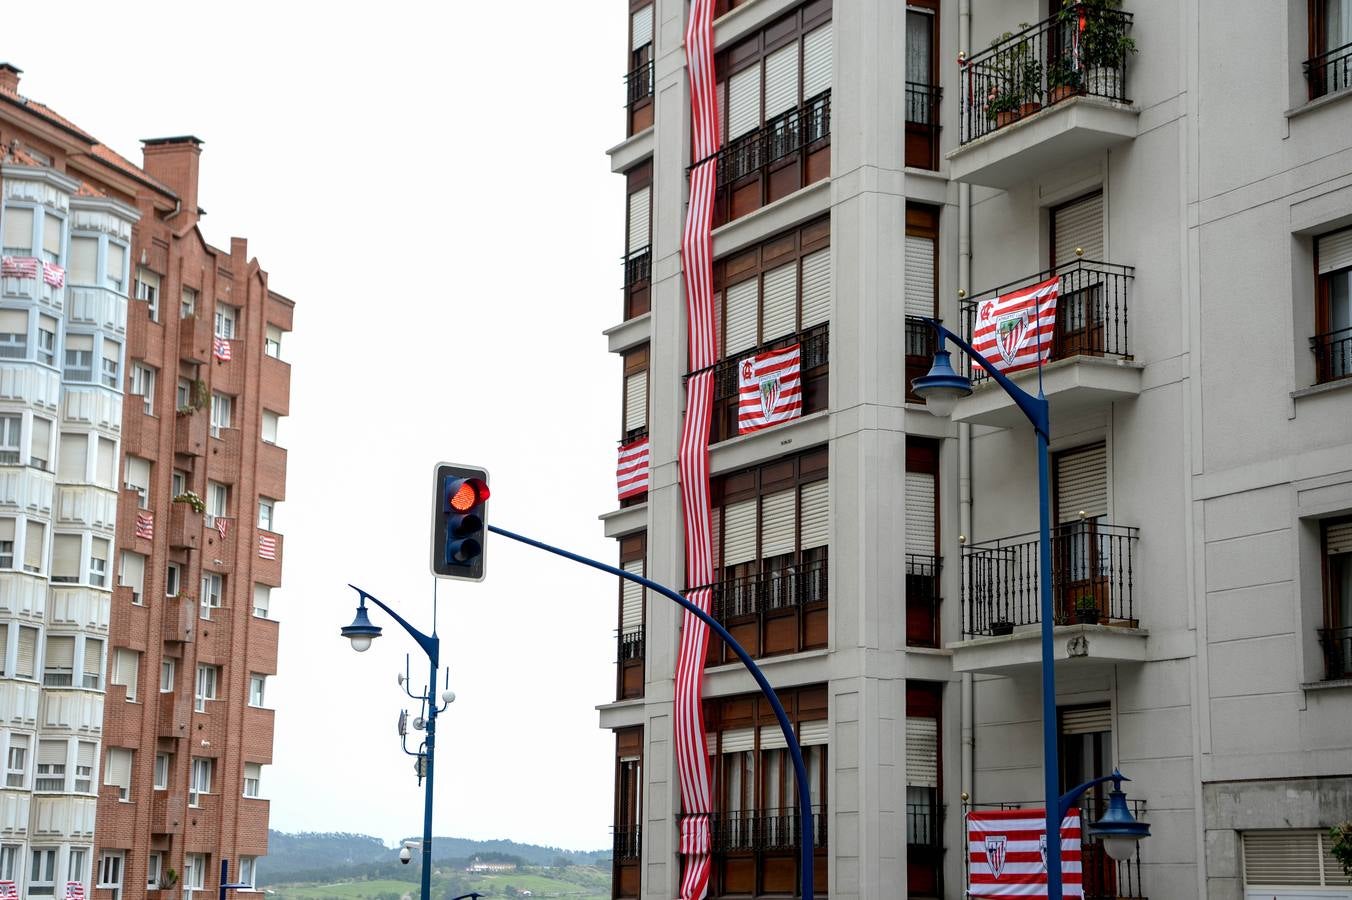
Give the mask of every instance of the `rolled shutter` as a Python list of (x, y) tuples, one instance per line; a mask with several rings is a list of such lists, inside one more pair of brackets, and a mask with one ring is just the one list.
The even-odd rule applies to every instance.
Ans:
[(59, 217), (46, 212), (44, 216), (43, 245), (44, 251), (59, 258), (61, 252), (63, 223)]
[(829, 545), (829, 483), (826, 479), (804, 485), (800, 490), (800, 547), (804, 550)]
[(71, 334), (67, 333), (65, 340), (65, 350), (86, 351), (92, 353), (94, 346), (94, 339), (92, 335), (86, 334)]
[(31, 255), (32, 246), (33, 214), (32, 208), (6, 207), (3, 211), (3, 245), (6, 250), (22, 250)]
[(637, 50), (646, 45), (651, 43), (653, 38), (653, 6), (649, 4), (632, 13), (631, 42), (631, 50)]
[(96, 752), (96, 744), (88, 741), (80, 741), (77, 745), (77, 766), (92, 770), (95, 764)]
[(1105, 256), (1103, 209), (1103, 198), (1101, 193), (1095, 193), (1054, 210), (1054, 261), (1058, 267), (1075, 261), (1077, 257), (1075, 251), (1077, 247), (1083, 250), (1084, 260), (1103, 261)]
[(761, 558), (768, 558), (794, 553), (796, 524), (795, 509), (796, 492), (792, 488), (767, 495), (762, 498), (761, 518)]
[(1111, 731), (1111, 713), (1110, 706), (1099, 706), (1075, 709), (1065, 709), (1060, 712), (1061, 726), (1061, 734), (1068, 735), (1102, 733)]
[(722, 508), (715, 507), (710, 510), (711, 553), (713, 570), (717, 573), (722, 567), (722, 549), (721, 538)]
[(99, 437), (97, 447), (96, 483), (101, 486), (113, 487), (115, 480), (115, 462), (116, 458), (114, 442), (105, 438)]
[(126, 460), (126, 486), (142, 491), (148, 490), (150, 479), (150, 461), (141, 458), (128, 456)]
[(734, 139), (760, 126), (760, 104), (761, 70), (760, 65), (756, 64), (731, 76), (728, 82), (728, 140)]
[(138, 652), (118, 647), (115, 652), (112, 676), (113, 683), (124, 685), (127, 689), (126, 693), (129, 698), (135, 698), (137, 694), (140, 656)]
[(906, 717), (906, 782), (907, 786), (938, 788), (938, 724), (936, 718)]
[(724, 354), (729, 356), (754, 347), (758, 340), (757, 319), (757, 305), (758, 281), (753, 278), (728, 287), (725, 291), (725, 339)]
[(767, 342), (791, 334), (796, 330), (797, 310), (797, 263), (790, 263), (765, 272), (763, 284), (762, 341)]
[(832, 24), (827, 23), (805, 35), (803, 40), (804, 72), (803, 96), (805, 100), (831, 88), (832, 72)]
[(276, 444), (278, 440), (278, 434), (279, 416), (275, 413), (268, 411), (264, 411), (262, 417), (262, 440), (269, 443)]
[(157, 295), (160, 287), (160, 276), (154, 272), (144, 268), (138, 268), (137, 275), (137, 281), (149, 288), (153, 288)]
[(800, 723), (798, 737), (800, 745), (804, 747), (826, 745), (829, 741), (829, 722), (825, 719), (819, 719)]
[(97, 268), (97, 239), (91, 237), (73, 236), (69, 242), (67, 274), (71, 283), (89, 285), (95, 283)]
[(27, 328), (28, 316), (27, 312), (22, 310), (2, 309), (0, 313), (0, 333), (9, 334), (27, 335)]
[(830, 251), (829, 247), (811, 253), (802, 259), (802, 327), (805, 329), (829, 320), (831, 307), (830, 280), (831, 276)]
[(935, 243), (932, 238), (906, 235), (904, 248), (905, 258), (905, 282), (904, 299), (906, 316), (933, 317), (936, 311), (935, 262)]
[(33, 628), (20, 626), (19, 632), (16, 663), (16, 673), (17, 677), (30, 678), (35, 677), (35, 666), (37, 635), (37, 630)]
[(749, 751), (754, 749), (756, 732), (753, 727), (739, 728), (722, 731), (720, 749), (723, 754)]
[(143, 594), (144, 581), (145, 555), (123, 550), (121, 558), (121, 571), (119, 583), (123, 586), (130, 587), (136, 596)]
[(108, 281), (117, 282), (122, 281), (126, 260), (126, 248), (122, 245), (114, 243), (110, 241), (107, 246), (106, 276)]
[(1317, 241), (1318, 270), (1321, 275), (1341, 269), (1352, 267), (1352, 229), (1348, 229), (1321, 237)]
[(60, 440), (58, 466), (58, 479), (64, 482), (84, 482), (87, 477), (88, 435), (83, 433), (61, 433)]
[(45, 546), (46, 527), (44, 523), (29, 520), (26, 524), (25, 537), (24, 568), (34, 573), (41, 571), (46, 547)]
[(73, 669), (74, 661), (74, 638), (69, 636), (52, 636), (47, 639), (45, 667), (49, 669)]
[(765, 117), (767, 121), (780, 113), (796, 108), (798, 104), (799, 58), (800, 48), (798, 42), (794, 42), (770, 54), (765, 60)]
[(625, 417), (624, 426), (626, 431), (632, 431), (636, 429), (646, 427), (648, 375), (647, 370), (625, 377)]
[(756, 499), (750, 499), (726, 505), (723, 510), (723, 544), (722, 563), (725, 567), (751, 561), (756, 557)]
[(46, 463), (50, 456), (51, 438), (51, 421), (34, 416), (32, 422), (30, 441), (30, 457), (35, 466), (41, 461), (40, 468), (47, 469)]
[(131, 774), (132, 752), (127, 749), (114, 747), (108, 749), (104, 784), (115, 785), (124, 790), (129, 790)]
[[(1243, 836), (1244, 878), (1246, 885), (1320, 886), (1324, 883), (1321, 874), (1321, 834), (1316, 831), (1287, 830), (1264, 832), (1245, 832)], [(1331, 860), (1328, 865), (1331, 870), (1334, 864)]]
[(15, 539), (15, 520), (12, 518), (0, 518), (0, 542), (13, 542)]
[(1058, 522), (1063, 523), (1107, 515), (1107, 476), (1106, 447), (1102, 443), (1078, 450), (1059, 454), (1057, 458), (1056, 479)]
[(785, 749), (788, 745), (779, 724), (760, 726), (760, 750)]
[(84, 645), (84, 659), (83, 672), (86, 678), (101, 679), (103, 662), (102, 658), (103, 646), (102, 640), (86, 638)]
[(646, 186), (628, 194), (628, 223), (629, 237), (627, 249), (630, 255), (649, 246), (650, 242), (649, 231), (651, 199), (651, 188)]
[(1347, 521), (1328, 526), (1325, 538), (1325, 550), (1328, 555), (1352, 553), (1352, 521)]
[(67, 742), (59, 740), (39, 740), (36, 762), (41, 765), (55, 765), (64, 766), (67, 758)]
[(936, 479), (932, 473), (906, 471), (905, 476), (905, 499), (906, 553), (933, 556), (936, 551), (936, 531), (935, 527), (936, 511)]
[[(639, 630), (643, 624), (643, 608), (644, 590), (642, 586), (626, 579), (622, 586), (622, 604), (620, 630), (623, 635)], [(645, 564), (643, 559), (636, 559), (622, 564), (622, 570), (643, 577)]]

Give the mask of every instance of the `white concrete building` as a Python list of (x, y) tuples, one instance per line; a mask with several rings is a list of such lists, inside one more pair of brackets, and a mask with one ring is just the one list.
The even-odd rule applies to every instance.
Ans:
[[(841, 898), (964, 896), (963, 813), (969, 805), (1040, 804), (1042, 786), (1035, 437), (1012, 401), (986, 380), (944, 421), (908, 398), (908, 380), (928, 369), (932, 339), (915, 317), (936, 314), (970, 338), (978, 302), (1053, 277), (1059, 281), (1059, 322), (1043, 384), (1051, 405), (1059, 745), (1066, 787), (1119, 766), (1152, 836), (1126, 865), (1085, 851), (1086, 896), (1171, 898), (1352, 898), (1328, 851), (1327, 826), (1352, 818), (1352, 58), (1352, 4), (1347, 0), (1050, 6), (1044, 1), (723, 0), (713, 26), (722, 129), (712, 267), (720, 341), (710, 442), (715, 556), (714, 612), (760, 659), (796, 724), (813, 770), (819, 893)], [(650, 486), (601, 517), (625, 567), (686, 589), (678, 450), (689, 370), (682, 256), (691, 132), (682, 2), (631, 0), (625, 140), (608, 153), (628, 186), (623, 319), (605, 334), (624, 362), (621, 442), (650, 441)], [(601, 726), (617, 733), (615, 896), (676, 897), (681, 873), (672, 714), (679, 608), (620, 589), (617, 700), (601, 707)], [(711, 896), (780, 896), (797, 892), (792, 779), (749, 675), (712, 645), (703, 688), (715, 802)], [(803, 356), (803, 417), (750, 435), (736, 434), (737, 364), (760, 351), (796, 344)]]

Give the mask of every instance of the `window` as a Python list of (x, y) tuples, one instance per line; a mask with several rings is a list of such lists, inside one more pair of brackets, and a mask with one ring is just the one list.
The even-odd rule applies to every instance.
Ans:
[(271, 358), (281, 359), (280, 349), (283, 331), (278, 327), (270, 324), (266, 326), (265, 339), (265, 354)]
[(938, 517), (937, 494), (939, 449), (937, 443), (908, 437), (906, 447), (906, 463), (904, 489), (906, 574), (906, 638), (908, 646), (939, 647), (939, 585), (940, 559), (938, 555)]
[(207, 525), (212, 526), (216, 518), (228, 517), (228, 504), (229, 490), (227, 485), (209, 481), (207, 488)]
[(200, 663), (197, 668), (196, 692), (195, 696), (196, 702), (195, 707), (197, 712), (205, 712), (207, 700), (217, 700), (217, 683), (219, 672), (219, 667)]
[(1330, 679), (1352, 678), (1352, 518), (1326, 522), (1323, 526), (1323, 543), (1325, 610), (1325, 628), (1320, 631), (1325, 654), (1325, 678)]
[(46, 524), (40, 521), (30, 520), (25, 523), (24, 572), (36, 573), (41, 572), (45, 550)]
[(159, 689), (161, 693), (169, 693), (174, 691), (175, 687), (175, 663), (172, 658), (162, 659), (160, 678), (160, 685)]
[(60, 263), (63, 240), (64, 220), (50, 213), (44, 212), (43, 220), (42, 247), (42, 259), (48, 263)]
[(133, 363), (131, 373), (131, 394), (142, 397), (143, 410), (146, 415), (153, 415), (153, 404), (155, 385), (156, 370), (142, 363)]
[(147, 868), (147, 889), (150, 890), (158, 889), (160, 880), (164, 872), (163, 851), (153, 851), (148, 855)]
[(181, 377), (177, 379), (175, 399), (176, 409), (181, 412), (191, 411), (192, 407), (192, 400), (193, 388), (192, 381), (187, 378)]
[(6, 787), (22, 788), (26, 787), (27, 765), (31, 737), (25, 734), (10, 732), (6, 761)]
[(105, 587), (106, 581), (107, 560), (109, 553), (109, 543), (107, 539), (95, 537), (90, 540), (91, 548), (89, 566), (90, 570), (89, 583), (94, 586)]
[[(1242, 834), (1244, 884), (1250, 888), (1262, 886), (1265, 890), (1245, 892), (1248, 897), (1265, 897), (1284, 888), (1319, 887), (1346, 887), (1346, 882), (1340, 866), (1331, 853), (1331, 843), (1326, 830), (1289, 830), (1247, 831)], [(1291, 890), (1302, 897), (1315, 896), (1314, 892)], [(1341, 896), (1340, 892), (1335, 892), (1332, 897)]]
[(39, 315), (39, 321), (37, 333), (37, 357), (40, 362), (50, 366), (55, 365), (55, 355), (56, 337), (58, 325), (56, 319), (43, 315)]
[(908, 888), (913, 895), (942, 896), (940, 885), (943, 846), (940, 798), (942, 794), (940, 779), (942, 685), (909, 681), (906, 686), (905, 755)]
[(651, 307), (651, 276), (652, 264), (651, 241), (651, 205), (653, 169), (651, 160), (626, 171), (626, 239), (623, 276), (625, 320), (650, 312)]
[(203, 574), (200, 602), (200, 619), (211, 619), (211, 609), (221, 607), (224, 577), (220, 574), (208, 572)]
[(253, 707), (264, 707), (266, 675), (262, 674), (253, 673), (250, 675), (249, 694), (249, 705)]
[(93, 362), (94, 336), (87, 334), (67, 334), (65, 338), (64, 361), (64, 379), (70, 382), (89, 382), (93, 380)]
[[(1316, 375), (1318, 384), (1352, 376), (1352, 228), (1321, 237), (1316, 242), (1317, 293), (1315, 322), (1317, 334), (1310, 341), (1316, 357)], [(1348, 71), (1352, 73), (1352, 57), (1349, 57)]]
[(93, 236), (71, 235), (69, 242), (67, 276), (68, 283), (74, 285), (97, 285), (98, 238)]
[(69, 852), (67, 871), (67, 880), (84, 882), (86, 877), (86, 855), (87, 851), (83, 848), (72, 847)]
[(138, 499), (138, 507), (142, 509), (149, 509), (148, 494), (151, 481), (151, 469), (152, 463), (148, 460), (133, 456), (127, 456), (124, 467), (124, 484), (126, 489), (136, 492)]
[(215, 337), (226, 339), (231, 339), (235, 338), (237, 309), (232, 306), (218, 302), (216, 306), (215, 319)]
[(19, 632), (14, 670), (12, 677), (30, 680), (36, 680), (36, 670), (35, 666), (38, 637), (38, 629), (33, 627), (19, 626)]
[(93, 775), (97, 749), (95, 742), (79, 741), (77, 745), (77, 754), (75, 774), (74, 791), (82, 793), (93, 793)]
[(165, 588), (165, 597), (178, 597), (181, 571), (179, 563), (167, 563), (166, 571)]
[(158, 309), (160, 286), (160, 275), (142, 267), (138, 267), (136, 289), (136, 299), (147, 303), (150, 321), (157, 322), (159, 314)]
[(648, 420), (648, 387), (649, 349), (646, 345), (624, 353), (624, 377), (622, 423), (622, 442), (627, 443), (647, 436)]
[(191, 765), (191, 779), (189, 793), (189, 805), (194, 806), (201, 806), (201, 796), (210, 795), (214, 761), (208, 758), (193, 758)]
[(95, 690), (102, 689), (103, 685), (104, 657), (104, 640), (85, 637), (83, 643), (83, 687)]
[(81, 536), (72, 534), (56, 534), (53, 539), (51, 582), (56, 583), (78, 583), (80, 574), (79, 565), (81, 550)]
[(270, 603), (270, 587), (262, 584), (255, 584), (253, 594), (253, 615), (262, 618), (268, 618)]
[(264, 410), (262, 414), (261, 439), (266, 443), (274, 445), (278, 443), (278, 432), (280, 417), (278, 414), (270, 411)]
[(15, 535), (15, 518), (0, 518), (0, 569), (14, 569)]
[(123, 867), (125, 852), (121, 850), (110, 851), (106, 850), (101, 853), (97, 888), (111, 890), (113, 900), (119, 900), (122, 885)]
[(31, 257), (33, 252), (34, 209), (24, 207), (6, 206), (3, 211), (3, 256)]
[(210, 419), (212, 437), (219, 437), (221, 430), (230, 428), (232, 419), (233, 397), (218, 393), (213, 393), (211, 398)]
[(46, 651), (44, 657), (43, 685), (50, 687), (68, 687), (74, 684), (74, 660), (75, 638), (71, 636), (49, 635), (46, 640)]
[(260, 497), (258, 511), (258, 527), (262, 529), (271, 531), (275, 530), (273, 526), (275, 502), (272, 498)]
[(38, 744), (34, 790), (41, 792), (59, 792), (65, 790), (65, 783), (67, 744), (66, 740), (41, 740)]
[(0, 464), (9, 465), (18, 465), (20, 461), (21, 447), (21, 435), (22, 417), (18, 415), (0, 415)]
[(1352, 3), (1347, 0), (1309, 0), (1309, 58), (1304, 66), (1311, 99), (1352, 87)]
[[(119, 376), (121, 357), (121, 344), (105, 339), (102, 344), (103, 350), (101, 360), (102, 382), (106, 387), (115, 388), (120, 387)], [(152, 388), (147, 394), (153, 393), (153, 379)]]
[(133, 751), (127, 748), (109, 747), (107, 751), (104, 785), (117, 787), (119, 800), (128, 802), (130, 795), (130, 785), (132, 766)]
[(57, 480), (66, 483), (80, 483), (88, 481), (88, 464), (89, 434), (83, 433), (61, 432), (59, 436), (59, 449), (57, 469)]
[(0, 309), (0, 358), (17, 359), (26, 359), (27, 353), (28, 313), (23, 310)]
[(171, 765), (171, 754), (160, 752), (155, 755), (154, 779), (153, 788), (156, 790), (167, 790)]
[(8, 844), (0, 845), (0, 879), (17, 882), (19, 878), (19, 865), (23, 849), (22, 845)]
[(188, 475), (185, 471), (174, 469), (171, 475), (171, 496), (177, 497), (186, 492), (187, 486)]
[(109, 241), (107, 246), (105, 286), (119, 293), (123, 293), (127, 275), (127, 249), (125, 245)]
[(129, 703), (137, 700), (139, 669), (141, 656), (140, 652), (125, 648), (115, 648), (114, 655), (112, 677), (112, 683), (126, 687), (126, 698)]
[(180, 319), (192, 317), (196, 314), (197, 298), (197, 291), (191, 288), (183, 288), (181, 293), (180, 312)]
[(194, 853), (189, 853), (185, 855), (184, 869), (184, 891), (200, 891), (204, 889), (207, 860), (206, 854)]
[(239, 860), (237, 876), (238, 883), (248, 885), (249, 889), (253, 889), (255, 885), (256, 875), (256, 866), (257, 858), (252, 856), (241, 856)]
[(261, 763), (244, 763), (243, 796), (257, 799), (260, 795)]
[(119, 585), (130, 588), (132, 604), (141, 605), (144, 601), (143, 594), (146, 556), (130, 551), (122, 551), (120, 563)]
[(113, 490), (117, 490), (116, 465), (117, 454), (115, 441), (99, 436), (97, 440), (96, 450), (97, 456), (96, 461), (95, 482), (100, 486)]
[(906, 73), (905, 98), (906, 141), (904, 155), (905, 165), (933, 170), (938, 168), (939, 75), (936, 48), (938, 0), (908, 0), (906, 11)]
[(642, 769), (643, 739), (641, 726), (616, 730), (615, 819), (613, 824), (615, 836), (615, 860), (618, 868), (636, 868), (640, 854), (640, 824), (642, 820)]
[(28, 891), (29, 895), (53, 895), (55, 890), (55, 869), (57, 852), (57, 848), (40, 848), (36, 847), (31, 850), (31, 864), (29, 874)]
[(43, 471), (49, 471), (52, 446), (52, 424), (50, 420), (34, 415), (31, 420), (29, 450), (29, 465)]

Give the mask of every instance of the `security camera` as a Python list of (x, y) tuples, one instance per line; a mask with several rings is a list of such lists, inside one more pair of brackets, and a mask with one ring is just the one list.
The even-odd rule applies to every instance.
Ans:
[(441, 697), (444, 703), (449, 704), (454, 702), (456, 698), (456, 694), (449, 689), (442, 692)]
[(410, 849), (406, 845), (400, 849), (399, 858), (401, 863), (406, 865), (410, 863), (412, 856)]

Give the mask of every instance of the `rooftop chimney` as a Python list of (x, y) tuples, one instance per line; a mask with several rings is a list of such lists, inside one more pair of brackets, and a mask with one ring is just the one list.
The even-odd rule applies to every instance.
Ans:
[(19, 77), (23, 71), (7, 62), (0, 62), (0, 89), (13, 94), (18, 94)]
[(180, 215), (186, 216), (188, 222), (195, 222), (198, 216), (198, 183), (201, 140), (191, 135), (143, 140), (143, 168), (148, 175), (172, 189), (181, 199)]

